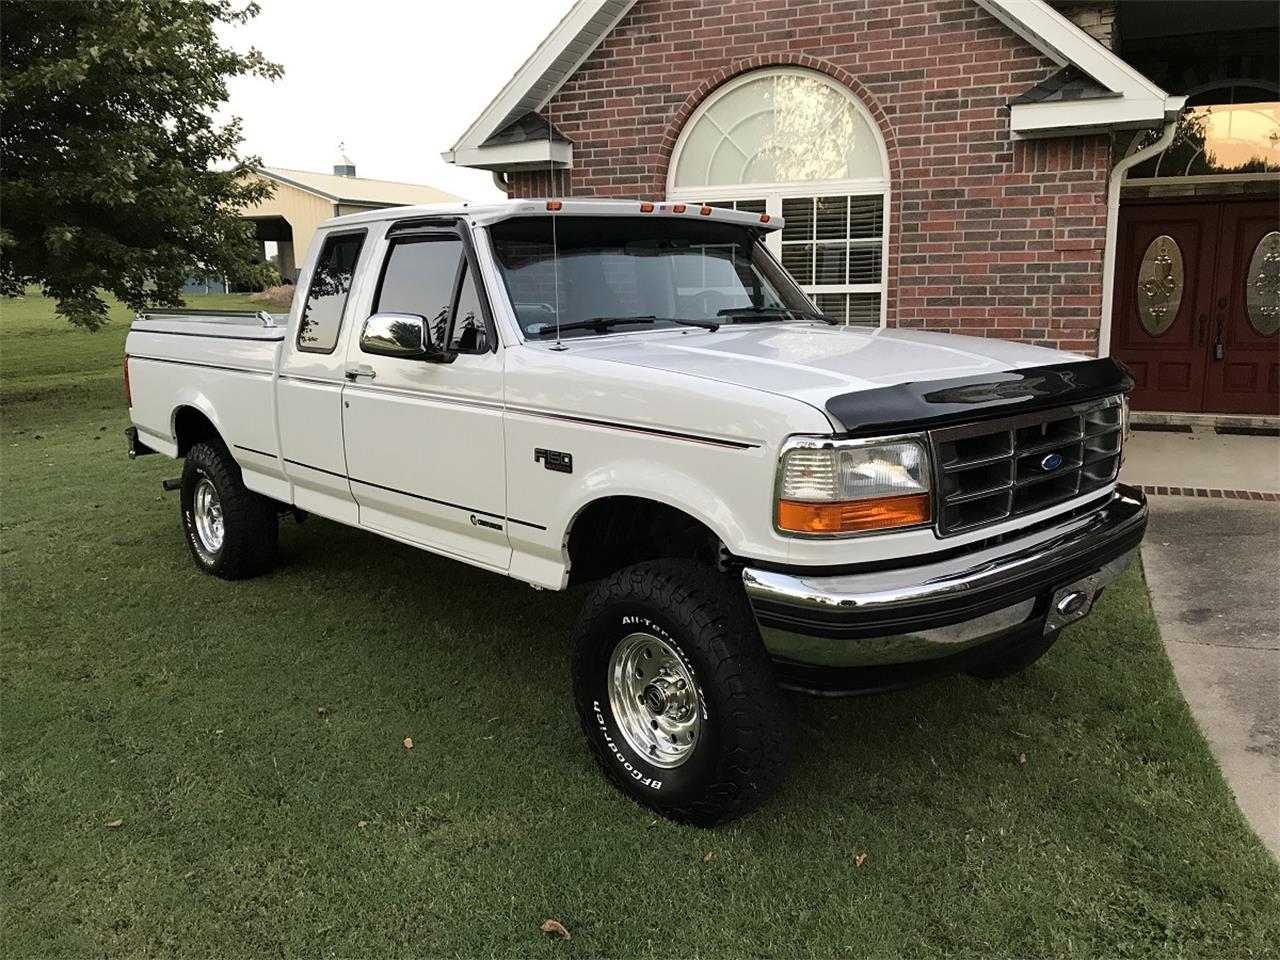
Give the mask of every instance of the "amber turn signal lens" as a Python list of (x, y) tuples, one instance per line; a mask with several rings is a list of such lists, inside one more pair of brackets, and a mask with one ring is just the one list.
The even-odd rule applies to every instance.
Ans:
[(928, 494), (907, 495), (854, 501), (832, 502), (805, 502), (781, 500), (778, 505), (778, 526), (785, 531), (814, 534), (830, 534), (910, 526), (926, 523), (930, 518), (930, 499)]

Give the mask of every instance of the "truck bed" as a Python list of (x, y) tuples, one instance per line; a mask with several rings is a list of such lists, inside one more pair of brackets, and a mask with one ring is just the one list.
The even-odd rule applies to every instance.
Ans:
[(133, 322), (126, 342), (132, 398), (132, 416), (143, 444), (169, 456), (180, 455), (175, 438), (174, 409), (188, 407), (199, 411), (217, 426), (220, 435), (229, 443), (240, 444), (274, 455), (277, 445), (274, 424), (273, 380), (286, 331), (287, 317), (254, 312), (173, 310), (142, 313)]

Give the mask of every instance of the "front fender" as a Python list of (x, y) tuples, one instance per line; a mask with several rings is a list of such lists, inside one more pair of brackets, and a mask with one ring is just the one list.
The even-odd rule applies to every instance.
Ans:
[(557, 589), (566, 585), (568, 573), (568, 538), (574, 524), (591, 504), (607, 498), (628, 497), (660, 503), (683, 513), (708, 528), (733, 553), (746, 556), (769, 555), (764, 543), (771, 529), (770, 500), (774, 470), (772, 453), (764, 448), (726, 450), (712, 447), (682, 447), (677, 450), (656, 443), (649, 448), (591, 462), (587, 454), (576, 457), (571, 483), (565, 474), (527, 468), (508, 477), (513, 484), (524, 486), (507, 530), (513, 550), (512, 576)]
[(671, 465), (636, 459), (627, 459), (598, 465), (583, 477), (564, 513), (570, 519), (562, 535), (566, 540), (573, 524), (588, 506), (602, 499), (613, 497), (632, 497), (659, 502), (672, 507), (694, 518), (710, 529), (730, 550), (736, 552), (748, 537), (738, 517), (730, 507), (721, 492), (715, 491), (702, 479), (687, 470), (673, 469)]

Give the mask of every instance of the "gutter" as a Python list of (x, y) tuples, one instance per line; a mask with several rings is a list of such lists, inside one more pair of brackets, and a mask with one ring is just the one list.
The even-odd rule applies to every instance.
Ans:
[(1118, 236), (1118, 216), (1122, 186), (1127, 171), (1166, 149), (1172, 142), (1177, 130), (1177, 122), (1186, 101), (1186, 96), (1168, 97), (1165, 102), (1165, 118), (1163, 132), (1155, 142), (1120, 160), (1111, 171), (1108, 181), (1107, 212), (1102, 281), (1103, 286), (1097, 357), (1109, 356), (1111, 335)]

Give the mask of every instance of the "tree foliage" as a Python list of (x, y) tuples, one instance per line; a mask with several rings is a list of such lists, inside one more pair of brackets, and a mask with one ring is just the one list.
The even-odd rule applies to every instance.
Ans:
[(260, 177), (245, 176), (259, 160), (239, 155), (242, 136), (238, 120), (218, 124), (214, 111), (227, 100), (227, 79), (244, 73), (275, 79), (282, 70), (253, 48), (244, 54), (219, 43), (216, 25), (243, 23), (257, 14), (256, 4), (236, 8), (230, 0), (5, 0), (0, 6), (2, 72), (0, 87), (0, 294), (17, 295), (28, 283), (38, 283), (68, 320), (94, 330), (105, 320), (106, 306), (100, 291), (108, 291), (135, 309), (179, 304), (181, 286), (190, 276), (212, 274), (247, 280), (255, 272), (252, 228), (237, 212), (267, 195), (272, 188)]

